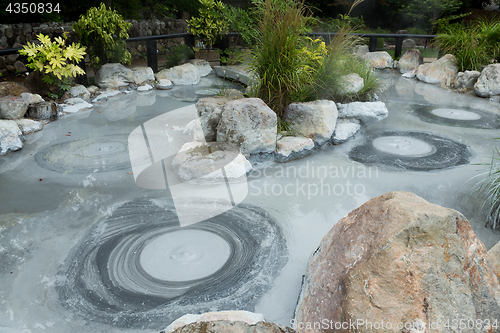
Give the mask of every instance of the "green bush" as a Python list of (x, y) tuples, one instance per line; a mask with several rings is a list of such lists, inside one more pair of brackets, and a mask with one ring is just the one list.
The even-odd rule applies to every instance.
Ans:
[(116, 63), (130, 64), (131, 60), (131, 54), (127, 51), (125, 39), (129, 37), (127, 32), (131, 24), (124, 21), (123, 17), (114, 10), (108, 10), (102, 2), (99, 8), (95, 7), (89, 9), (77, 22), (73, 23), (73, 28), (83, 45), (87, 46), (92, 66), (97, 71), (103, 64), (111, 62)]
[(198, 15), (191, 18), (188, 23), (189, 32), (195, 36), (200, 38), (204, 41), (206, 46), (211, 49), (213, 45), (221, 36), (223, 32), (227, 30), (228, 23), (224, 16), (224, 11), (226, 7), (221, 1), (211, 0), (199, 0), (202, 6), (199, 11)]
[(27, 66), (32, 69), (43, 74), (43, 81), (55, 88), (52, 95), (49, 96), (58, 98), (64, 94), (71, 86), (70, 78), (85, 74), (84, 70), (73, 62), (79, 63), (85, 57), (85, 48), (76, 43), (67, 46), (65, 45), (66, 35), (64, 35), (64, 39), (60, 37), (55, 37), (55, 42), (51, 41), (49, 37), (42, 34), (38, 34), (37, 38), (40, 43), (38, 44), (28, 42), (19, 53), (27, 57), (28, 62)]
[(481, 179), (474, 189), (475, 195), (479, 197), (483, 203), (481, 209), (486, 209), (488, 216), (487, 226), (488, 225), (497, 230), (500, 222), (500, 153), (497, 147), (495, 148), (490, 162), (488, 171), (480, 175)]
[(194, 56), (194, 52), (192, 48), (184, 44), (180, 44), (166, 51), (166, 62), (163, 67), (168, 68), (176, 66), (180, 64), (186, 59), (190, 58), (190, 57)]
[(228, 22), (229, 32), (236, 32), (241, 34), (241, 37), (245, 43), (249, 45), (253, 45), (256, 41), (256, 20), (250, 11), (228, 5), (223, 9), (223, 14), (225, 18)]
[(481, 70), (481, 68), (495, 61), (500, 56), (500, 20), (487, 20), (484, 19), (465, 25), (457, 23), (451, 24), (445, 22), (441, 24), (441, 28), (440, 32), (435, 40), (438, 46), (446, 53), (452, 54), (456, 57), (458, 65), (460, 71), (471, 70)]

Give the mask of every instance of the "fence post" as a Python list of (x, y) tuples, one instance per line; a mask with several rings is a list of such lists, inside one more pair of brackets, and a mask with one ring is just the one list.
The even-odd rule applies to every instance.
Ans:
[(152, 68), (153, 72), (157, 72), (158, 71), (157, 52), (157, 41), (155, 40), (148, 40), (147, 43), (147, 62), (148, 66)]
[(402, 47), (403, 37), (396, 37), (395, 53), (394, 58), (397, 59), (401, 56), (402, 51)]
[[(190, 48), (193, 49), (195, 45), (195, 39), (193, 35), (191, 34), (184, 36), (184, 44)], [(193, 55), (189, 58), (194, 59), (194, 55)]]
[(369, 51), (371, 52), (375, 52), (377, 47), (377, 37), (375, 36), (370, 36), (369, 43)]

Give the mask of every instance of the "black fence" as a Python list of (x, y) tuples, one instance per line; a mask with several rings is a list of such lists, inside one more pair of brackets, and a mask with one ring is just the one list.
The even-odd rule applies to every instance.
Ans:
[[(127, 39), (126, 42), (139, 42), (146, 41), (147, 62), (148, 66), (152, 68), (154, 72), (158, 72), (158, 58), (157, 41), (165, 39), (184, 38), (184, 43), (190, 47), (194, 47), (195, 41), (195, 37), (188, 33), (177, 33), (179, 34), (160, 35), (140, 37), (135, 37)], [(352, 33), (349, 35), (354, 35), (365, 38), (369, 38), (369, 51), (373, 52), (377, 50), (377, 38), (395, 38), (395, 58), (398, 58), (402, 52), (402, 46), (403, 40), (408, 38), (423, 39), (429, 40), (438, 36), (434, 35), (401, 34), (378, 34)], [(220, 44), (222, 54), (229, 46), (229, 37), (232, 35), (238, 35), (238, 32), (224, 35)], [(0, 56), (18, 53), (16, 52), (22, 48), (13, 48), (0, 50)], [(321, 33), (310, 33), (309, 36), (316, 36), (324, 38), (328, 37), (332, 37), (336, 35), (336, 33)]]

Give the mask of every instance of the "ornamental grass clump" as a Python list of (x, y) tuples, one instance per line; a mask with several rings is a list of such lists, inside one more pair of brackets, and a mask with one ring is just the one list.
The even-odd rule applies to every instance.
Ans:
[(445, 21), (442, 21), (440, 32), (435, 40), (438, 46), (446, 53), (453, 54), (457, 60), (457, 64), (460, 71), (471, 70), (476, 70), (480, 71), (483, 67), (496, 61), (500, 55), (500, 19), (491, 20), (481, 19), (466, 25), (458, 23), (450, 24)]
[[(327, 46), (322, 39), (310, 39), (306, 34), (314, 22), (310, 16), (307, 8), (303, 3), (292, 0), (254, 0), (258, 22), (256, 44), (253, 49), (249, 68), (260, 78), (258, 84), (253, 90), (253, 94), (263, 100), (281, 118), (286, 107), (293, 102), (304, 102), (319, 99), (330, 99), (338, 101), (368, 99), (376, 92), (381, 89), (381, 82), (365, 62), (352, 56), (352, 48), (360, 42), (359, 38), (349, 35), (350, 29), (346, 27), (342, 28)], [(342, 76), (357, 72), (365, 81), (363, 89), (356, 94), (347, 94), (342, 91), (345, 84)]]

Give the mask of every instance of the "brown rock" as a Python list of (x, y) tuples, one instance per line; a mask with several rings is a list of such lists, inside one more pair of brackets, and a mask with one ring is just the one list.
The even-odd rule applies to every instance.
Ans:
[[(320, 245), (310, 258), (304, 285), (297, 309), (297, 321), (301, 332), (451, 332), (445, 325), (447, 319), (452, 326), (452, 320), (464, 318), (476, 321), (491, 318), (490, 322), (500, 318), (500, 285), (488, 263), (486, 249), (477, 238), (465, 217), (457, 211), (432, 204), (409, 192), (391, 192), (371, 200), (349, 214), (338, 222), (323, 239)], [(320, 322), (325, 319), (340, 323), (361, 323), (354, 327), (345, 325), (345, 329), (333, 329), (322, 327), (306, 329), (308, 325)], [(497, 332), (497, 329), (484, 328), (473, 332)], [(411, 325), (411, 329), (398, 327), (399, 323)], [(379, 325), (378, 329), (367, 323)], [(384, 329), (379, 328), (383, 320)], [(458, 329), (454, 332), (466, 332)]]
[(261, 321), (254, 325), (250, 325), (246, 323), (237, 321), (238, 322), (222, 321), (214, 321), (212, 322), (197, 322), (189, 324), (172, 332), (175, 333), (297, 333), (294, 329), (272, 323)]
[(28, 117), (39, 120), (46, 120), (57, 119), (58, 114), (57, 113), (57, 105), (53, 102), (44, 102), (46, 101), (30, 105), (28, 111)]
[(16, 61), (13, 66), (14, 66), (14, 67), (17, 73), (18, 72), (26, 72), (27, 70), (24, 64), (20, 61)]
[(446, 55), (435, 61), (431, 63), (425, 64), (420, 65), (417, 70), (416, 76), (418, 80), (429, 83), (444, 85), (449, 87), (454, 84), (455, 78), (458, 72), (457, 62), (455, 57), (450, 54), (446, 54)]
[(420, 51), (416, 49), (407, 49), (401, 57), (398, 63), (398, 69), (399, 69), (401, 73), (406, 73), (413, 70), (417, 69), (422, 63), (423, 65), (423, 57)]
[(1, 82), (0, 85), (0, 97), (11, 96), (21, 96), (21, 93), (31, 93), (31, 91), (26, 87), (22, 84), (16, 82), (12, 82), (6, 81), (8, 82)]
[(490, 265), (497, 278), (500, 279), (500, 242), (499, 242), (491, 248), (488, 252), (488, 256)]

